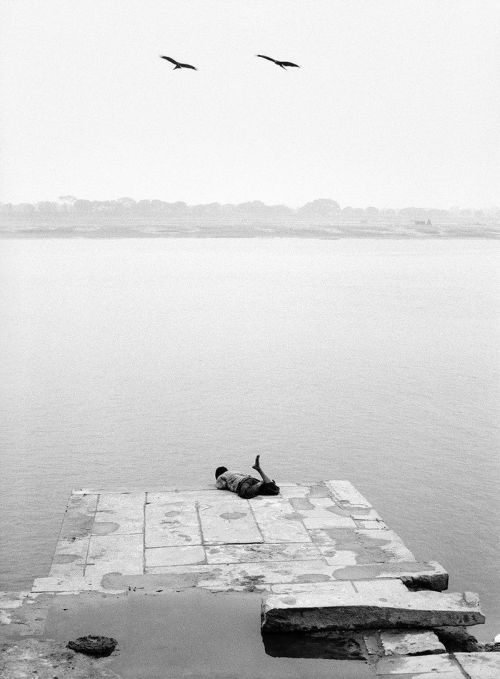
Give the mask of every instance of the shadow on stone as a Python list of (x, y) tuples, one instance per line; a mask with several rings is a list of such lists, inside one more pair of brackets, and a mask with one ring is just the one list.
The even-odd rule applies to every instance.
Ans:
[(349, 632), (318, 632), (309, 634), (291, 633), (263, 633), (262, 637), (266, 654), (273, 657), (317, 659), (360, 660), (365, 660), (363, 638), (361, 634)]

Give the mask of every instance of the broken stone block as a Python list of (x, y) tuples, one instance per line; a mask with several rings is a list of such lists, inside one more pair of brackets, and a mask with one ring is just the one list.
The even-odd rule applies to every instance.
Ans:
[[(429, 591), (410, 592), (399, 580), (374, 580), (349, 583), (333, 582), (331, 588), (307, 592), (291, 591), (287, 594), (272, 594), (264, 599), (262, 610), (262, 626), (265, 631), (297, 631), (308, 632), (335, 629), (345, 630), (375, 628), (429, 628), (445, 625), (470, 625), (483, 623), (485, 619), (480, 610), (477, 596), (470, 593), (440, 593)], [(345, 585), (344, 589), (338, 588), (341, 583)]]
[(445, 653), (446, 649), (432, 630), (417, 630), (395, 631), (381, 631), (380, 636), (384, 654), (388, 656), (407, 655), (419, 655), (441, 653)]
[[(409, 588), (414, 590), (423, 589), (438, 591), (446, 590), (448, 586), (448, 574), (439, 563), (432, 561), (426, 563), (411, 561), (407, 562), (396, 562), (347, 565), (340, 567), (333, 572), (333, 577), (337, 580), (359, 580), (385, 578), (398, 578)], [(333, 563), (333, 558), (326, 558), (329, 564)]]

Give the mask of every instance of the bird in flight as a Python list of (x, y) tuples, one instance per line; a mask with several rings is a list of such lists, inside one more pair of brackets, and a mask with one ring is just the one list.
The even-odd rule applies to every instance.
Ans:
[(174, 64), (174, 68), (173, 70), (185, 68), (190, 69), (196, 70), (198, 69), (194, 66), (189, 64), (181, 63), (172, 58), (171, 58), (167, 56), (160, 55), (160, 58), (164, 59), (168, 61), (173, 64)]
[(285, 69), (286, 71), (286, 67), (295, 67), (299, 68), (300, 66), (294, 63), (286, 61), (280, 61), (275, 59), (268, 56), (263, 55), (259, 54), (258, 57), (268, 60)]

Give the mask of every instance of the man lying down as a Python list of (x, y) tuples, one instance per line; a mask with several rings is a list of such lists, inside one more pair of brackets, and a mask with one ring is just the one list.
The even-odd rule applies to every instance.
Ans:
[(256, 455), (255, 464), (251, 467), (258, 472), (261, 477), (261, 481), (251, 476), (235, 471), (228, 471), (226, 467), (218, 467), (215, 473), (217, 488), (221, 490), (228, 490), (237, 493), (241, 498), (248, 499), (261, 495), (278, 495), (280, 490), (276, 483), (267, 476), (260, 467), (260, 455)]

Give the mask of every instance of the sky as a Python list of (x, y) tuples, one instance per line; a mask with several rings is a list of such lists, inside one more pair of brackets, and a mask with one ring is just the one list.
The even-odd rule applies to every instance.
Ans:
[[(194, 203), (261, 201), (297, 206), (316, 198), (333, 198), (343, 206), (487, 207), (500, 204), (500, 2), (496, 0), (104, 0), (0, 0), (0, 202), (54, 200), (65, 194), (88, 199), (149, 198)], [(284, 70), (255, 56), (259, 53), (297, 62), (302, 68)], [(198, 66), (198, 71), (176, 70), (158, 57), (161, 53)]]

